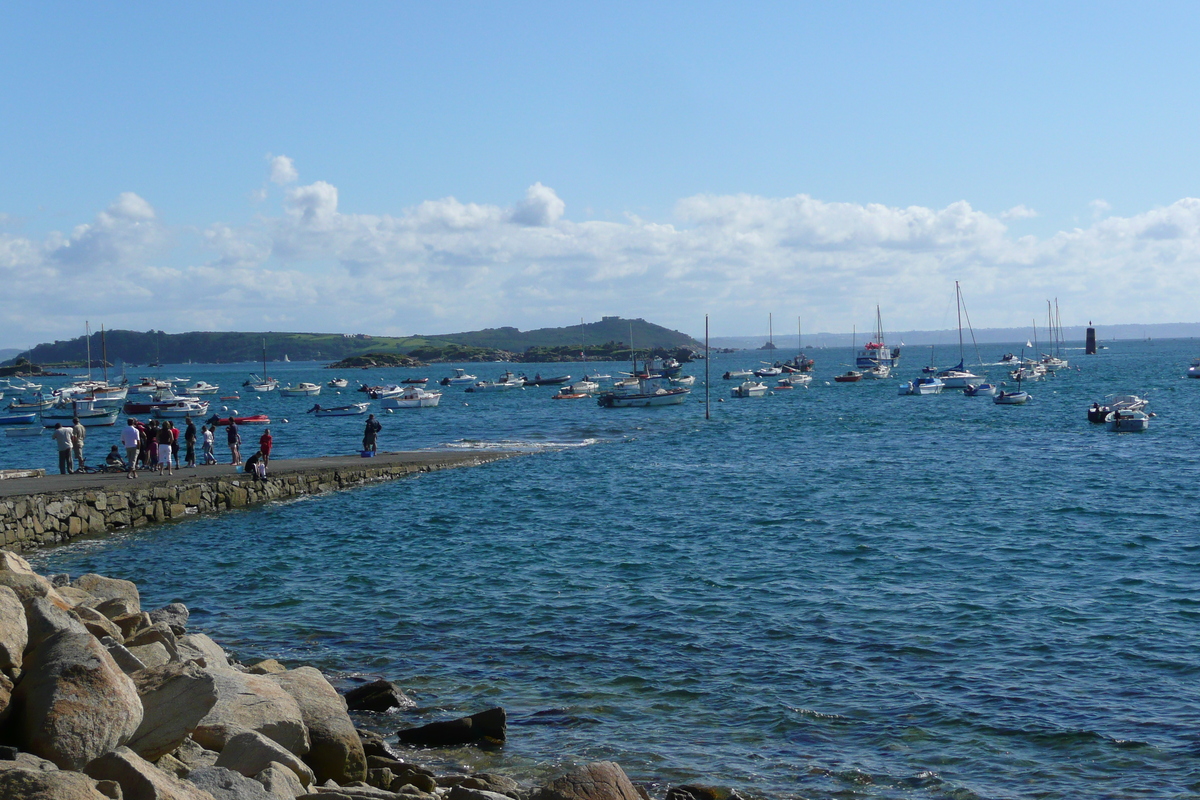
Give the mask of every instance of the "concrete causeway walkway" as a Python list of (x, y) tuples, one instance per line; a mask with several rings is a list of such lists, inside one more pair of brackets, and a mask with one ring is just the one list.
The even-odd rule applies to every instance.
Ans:
[[(226, 462), (214, 465), (175, 469), (170, 476), (140, 469), (136, 479), (129, 479), (125, 473), (79, 473), (68, 475), (48, 472), (42, 477), (0, 479), (0, 498), (16, 497), (21, 495), (66, 492), (90, 489), (121, 490), (136, 486), (149, 486), (188, 479), (221, 476), (240, 476), (249, 479), (240, 466), (234, 467)], [(271, 477), (329, 469), (353, 469), (399, 465), (418, 468), (410, 471), (426, 471), (479, 464), (513, 456), (512, 452), (457, 452), (435, 451), (381, 452), (374, 457), (365, 459), (356, 454), (352, 456), (330, 456), (301, 459), (271, 459), (268, 469)]]
[(92, 535), (178, 519), (197, 514), (208, 514), (301, 495), (314, 495), (398, 479), (412, 474), (482, 464), (519, 455), (510, 451), (474, 451), (466, 452), (420, 451), (412, 452), (384, 452), (368, 459), (357, 455), (271, 460), (266, 479), (259, 480), (228, 464), (174, 470), (171, 476), (141, 471), (135, 480), (122, 473), (51, 474), (0, 480), (0, 545), (14, 549), (30, 549), (64, 542), (80, 535)]

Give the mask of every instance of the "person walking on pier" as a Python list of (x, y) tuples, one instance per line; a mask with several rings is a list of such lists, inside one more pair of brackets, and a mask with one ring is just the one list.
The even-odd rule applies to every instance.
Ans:
[(87, 432), (77, 416), (73, 420), (72, 432), (73, 436), (73, 451), (76, 464), (75, 469), (77, 471), (81, 470), (85, 467), (84, 454), (84, 444)]
[(172, 428), (169, 423), (164, 422), (158, 430), (157, 438), (159, 455), (157, 469), (160, 474), (165, 470), (167, 475), (172, 475), (172, 446), (174, 443)]
[(204, 465), (213, 465), (217, 463), (214, 451), (215, 443), (215, 425), (210, 426), (202, 426), (202, 447), (204, 459)]
[(126, 459), (128, 467), (128, 478), (137, 478), (137, 466), (142, 438), (142, 435), (135, 424), (135, 420), (131, 418), (127, 422), (127, 427), (122, 431), (121, 442), (126, 451)]
[(364, 452), (371, 452), (373, 453), (377, 451), (377, 436), (382, 428), (381, 424), (375, 418), (373, 414), (370, 414), (365, 425), (363, 441), (362, 443)]
[(58, 449), (60, 474), (69, 474), (73, 473), (72, 466), (73, 431), (70, 427), (64, 428), (61, 423), (55, 423), (53, 434)]

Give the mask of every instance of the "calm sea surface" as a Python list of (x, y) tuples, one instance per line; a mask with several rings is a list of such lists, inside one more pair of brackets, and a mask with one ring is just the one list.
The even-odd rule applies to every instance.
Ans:
[[(422, 707), (372, 721), (382, 731), (501, 704), (510, 714), (510, 739), (501, 752), (417, 753), (414, 761), (456, 763), (533, 778), (591, 759), (615, 759), (637, 780), (711, 782), (770, 798), (1200, 797), (1200, 537), (1197, 456), (1200, 383), (1182, 377), (1200, 342), (1120, 342), (1090, 358), (1071, 348), (1072, 370), (1028, 387), (1035, 399), (1019, 408), (961, 396), (898, 397), (896, 381), (832, 384), (851, 358), (849, 350), (818, 350), (814, 386), (757, 399), (728, 400), (729, 382), (714, 380), (711, 421), (705, 421), (701, 385), (684, 407), (603, 410), (590, 401), (550, 401), (550, 388), (478, 396), (448, 389), (440, 408), (384, 414), (380, 449), (517, 447), (522, 458), (78, 543), (35, 555), (41, 571), (111, 574), (137, 581), (150, 608), (180, 599), (193, 609), (193, 623), (246, 661), (267, 657), (309, 662), (339, 677), (386, 675), (411, 691)], [(315, 419), (303, 413), (313, 400), (245, 396), (230, 408), (271, 414), (278, 458), (352, 452), (361, 436), (362, 418)], [(1156, 417), (1145, 434), (1112, 434), (1086, 421), (1086, 406), (1113, 391), (1149, 395)], [(52, 442), (0, 437), (0, 466), (56, 466)], [(187, 365), (161, 371), (235, 387), (252, 367)], [(283, 380), (329, 380), (316, 364), (272, 364)], [(714, 357), (713, 378), (732, 366), (756, 366), (758, 353)], [(930, 351), (912, 347), (898, 375), (913, 378)], [(117, 428), (90, 431), (92, 457), (117, 439)], [(347, 373), (379, 383), (419, 371)], [(530, 373), (579, 372), (579, 365), (525, 365)], [(481, 364), (468, 371), (493, 379), (505, 365)], [(1020, 345), (984, 348), (987, 362)], [(440, 364), (418, 373), (441, 378), (450, 368)]]

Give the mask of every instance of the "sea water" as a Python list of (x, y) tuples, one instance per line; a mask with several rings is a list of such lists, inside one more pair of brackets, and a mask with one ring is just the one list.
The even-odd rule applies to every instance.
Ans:
[[(1070, 348), (1071, 369), (1029, 385), (1030, 404), (1012, 407), (960, 394), (898, 397), (896, 380), (834, 384), (852, 353), (819, 349), (813, 385), (756, 399), (731, 399), (722, 371), (755, 366), (763, 354), (744, 352), (713, 357), (710, 411), (700, 383), (682, 407), (602, 410), (592, 400), (554, 401), (550, 387), (479, 395), (448, 388), (439, 408), (382, 414), (381, 449), (518, 449), (524, 454), (504, 461), (83, 541), (34, 555), (40, 571), (112, 574), (138, 582), (147, 608), (182, 600), (193, 610), (191, 627), (208, 633), (244, 662), (266, 657), (314, 664), (342, 683), (379, 675), (394, 680), (412, 693), (419, 707), (366, 721), (381, 732), (499, 705), (509, 713), (509, 739), (501, 750), (418, 751), (405, 757), (443, 767), (456, 763), (537, 780), (575, 764), (609, 758), (655, 789), (689, 780), (730, 786), (747, 795), (777, 798), (1200, 797), (1200, 535), (1196, 451), (1200, 382), (1184, 378), (1196, 341), (1112, 342), (1095, 357)], [(316, 400), (247, 395), (219, 406), (271, 414), (277, 458), (356, 451), (363, 417), (317, 419), (303, 410), (340, 401), (327, 390)], [(1086, 421), (1087, 406), (1113, 392), (1147, 395), (1156, 416), (1146, 434), (1114, 434)], [(2, 466), (54, 466), (51, 442), (0, 438)], [(232, 388), (253, 367), (167, 367)], [(374, 382), (450, 372), (437, 367), (347, 374)], [(273, 365), (282, 380), (328, 380), (315, 364)], [(909, 380), (926, 360), (925, 348), (910, 348), (895, 377)], [(89, 451), (97, 458), (119, 429), (91, 429)], [(475, 363), (468, 371), (493, 379), (509, 365)], [(572, 365), (525, 365), (544, 374), (581, 370)], [(1020, 347), (990, 346), (983, 360)]]

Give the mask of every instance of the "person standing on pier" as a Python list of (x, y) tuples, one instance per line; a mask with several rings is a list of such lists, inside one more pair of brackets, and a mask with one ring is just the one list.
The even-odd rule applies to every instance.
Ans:
[(58, 448), (60, 474), (72, 474), (73, 429), (63, 427), (62, 423), (55, 423), (53, 436)]
[(73, 438), (73, 451), (76, 464), (76, 471), (82, 470), (85, 465), (84, 458), (84, 446), (86, 435), (86, 431), (78, 417), (74, 417), (72, 430)]
[(270, 455), (273, 442), (273, 438), (268, 427), (264, 432), (260, 438), (259, 442), (262, 455), (263, 464), (268, 464), (270, 459)]
[(164, 470), (164, 466), (167, 475), (172, 475), (172, 446), (174, 443), (174, 438), (171, 425), (164, 421), (158, 431), (157, 437), (158, 445), (158, 457), (157, 471), (161, 474)]
[(376, 420), (373, 414), (370, 414), (365, 425), (363, 441), (363, 452), (377, 452), (377, 436), (382, 428), (381, 424)]
[(128, 472), (127, 478), (137, 478), (137, 465), (142, 438), (142, 435), (135, 424), (135, 420), (131, 418), (127, 422), (127, 427), (122, 431), (121, 438), (122, 445), (125, 447)]
[(227, 438), (227, 443), (231, 452), (231, 465), (238, 465), (241, 463), (240, 450), (241, 439), (236, 422), (231, 416), (226, 430)]
[(185, 457), (185, 462), (187, 467), (196, 467), (195, 447), (197, 439), (197, 434), (194, 423), (190, 416), (185, 417), (186, 425), (184, 436), (186, 446)]

